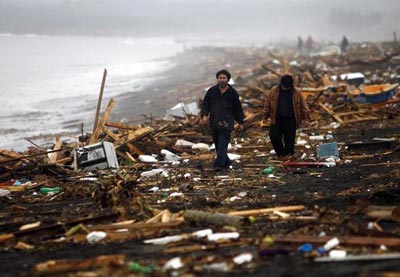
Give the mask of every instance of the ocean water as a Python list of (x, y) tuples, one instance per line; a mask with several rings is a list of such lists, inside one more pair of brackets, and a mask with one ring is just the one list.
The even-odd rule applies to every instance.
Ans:
[(142, 89), (154, 81), (154, 76), (159, 76), (174, 65), (168, 58), (184, 50), (185, 44), (168, 37), (138, 38), (118, 37), (47, 36), (0, 34), (0, 148), (11, 149), (18, 151), (24, 151), (30, 144), (25, 138), (34, 138), (45, 134), (66, 133), (71, 131), (71, 125), (76, 125), (80, 122), (90, 124), (87, 129), (91, 131), (104, 68), (106, 68), (108, 72), (103, 98), (102, 111), (108, 103), (103, 100), (128, 92), (134, 92)]

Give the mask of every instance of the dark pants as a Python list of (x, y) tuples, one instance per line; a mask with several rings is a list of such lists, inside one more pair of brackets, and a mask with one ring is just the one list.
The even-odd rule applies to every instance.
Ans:
[(215, 168), (228, 168), (231, 163), (231, 161), (228, 156), (227, 153), (228, 145), (230, 141), (231, 132), (230, 130), (226, 130), (216, 129), (212, 128), (211, 130), (213, 142), (214, 142), (216, 149), (217, 156), (213, 166)]
[(271, 142), (276, 153), (279, 158), (279, 156), (294, 155), (294, 149), (296, 130), (295, 120), (291, 118), (276, 119), (276, 124), (270, 126), (269, 135)]

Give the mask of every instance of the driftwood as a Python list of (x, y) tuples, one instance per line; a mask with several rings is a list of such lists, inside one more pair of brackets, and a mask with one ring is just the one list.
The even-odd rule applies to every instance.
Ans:
[(301, 205), (296, 205), (298, 206), (290, 206), (278, 207), (259, 209), (253, 210), (235, 211), (227, 213), (230, 215), (245, 216), (254, 216), (269, 213), (273, 213), (274, 211), (289, 212), (297, 211), (301, 211), (305, 210), (305, 206)]
[(373, 206), (368, 206), (366, 210), (366, 215), (371, 218), (379, 220), (384, 220), (382, 219), (395, 221), (400, 223), (400, 206), (377, 206), (371, 205)]
[(208, 224), (222, 226), (233, 226), (237, 227), (242, 225), (246, 223), (246, 218), (239, 216), (229, 215), (217, 213), (204, 212), (202, 211), (186, 210), (183, 215), (186, 222), (194, 222), (204, 224)]
[(121, 266), (125, 264), (125, 255), (104, 255), (96, 257), (86, 259), (84, 260), (51, 260), (41, 263), (35, 265), (34, 270), (37, 272), (46, 273), (68, 271), (76, 271), (98, 267), (110, 267)]

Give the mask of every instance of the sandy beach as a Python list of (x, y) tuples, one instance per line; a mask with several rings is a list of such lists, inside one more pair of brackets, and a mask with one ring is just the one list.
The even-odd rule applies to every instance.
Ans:
[[(255, 66), (257, 61), (254, 60), (254, 56), (249, 56), (248, 47), (223, 47), (206, 46), (189, 49), (171, 59), (175, 65), (173, 68), (161, 74), (154, 76), (156, 80), (153, 84), (143, 90), (130, 93), (129, 92), (115, 98), (116, 104), (111, 116), (111, 120), (136, 123), (145, 121), (144, 114), (148, 116), (159, 118), (164, 116), (167, 109), (171, 108), (180, 102), (188, 103), (201, 99), (208, 87), (216, 83), (215, 73), (222, 68), (228, 69), (232, 74), (233, 81), (236, 78), (235, 73), (239, 72), (251, 64)], [(255, 51), (263, 51), (263, 48), (250, 48)]]

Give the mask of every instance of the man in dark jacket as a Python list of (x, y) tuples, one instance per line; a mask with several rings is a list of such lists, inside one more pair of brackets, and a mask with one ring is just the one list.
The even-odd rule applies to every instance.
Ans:
[(285, 156), (294, 156), (294, 149), (296, 129), (299, 127), (303, 120), (310, 120), (310, 111), (306, 102), (300, 92), (294, 86), (294, 81), (292, 75), (283, 75), (280, 81), (280, 85), (272, 88), (267, 97), (264, 106), (264, 119), (272, 118), (269, 132), (269, 136), (274, 149), (279, 158), (285, 158)]
[(212, 138), (216, 148), (217, 156), (214, 162), (214, 171), (220, 171), (224, 169), (228, 169), (232, 162), (227, 155), (227, 151), (235, 121), (239, 123), (238, 129), (241, 130), (244, 118), (241, 103), (237, 91), (231, 86), (228, 83), (232, 75), (226, 70), (221, 70), (216, 73), (218, 84), (209, 88), (203, 100), (201, 110), (202, 126), (209, 124), (210, 128), (211, 128)]

